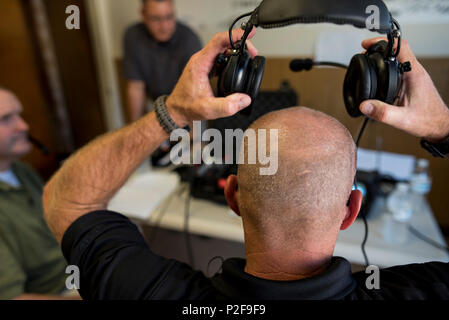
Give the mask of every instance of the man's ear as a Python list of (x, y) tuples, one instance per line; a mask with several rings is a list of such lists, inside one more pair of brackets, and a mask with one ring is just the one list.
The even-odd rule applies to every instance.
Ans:
[(345, 230), (351, 226), (356, 219), (360, 211), (362, 203), (363, 196), (360, 190), (353, 190), (351, 193), (350, 199), (348, 204), (345, 218), (342, 223), (340, 228), (341, 230)]
[(238, 194), (237, 189), (238, 180), (237, 182), (237, 176), (233, 175), (230, 175), (227, 180), (226, 183), (224, 192), (225, 196), (225, 197), (230, 208), (239, 216), (240, 216), (240, 211), (239, 211), (237, 195)]

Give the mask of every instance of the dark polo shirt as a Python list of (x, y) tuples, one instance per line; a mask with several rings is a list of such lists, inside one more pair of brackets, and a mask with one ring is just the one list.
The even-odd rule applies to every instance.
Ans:
[(62, 248), (66, 259), (72, 264), (79, 266), (81, 277), (81, 296), (85, 299), (162, 299), (215, 300), (238, 299), (272, 300), (335, 299), (343, 300), (394, 299), (449, 299), (449, 263), (435, 263), (415, 264), (384, 269), (380, 271), (380, 289), (367, 290), (365, 283), (368, 275), (364, 273), (351, 274), (349, 261), (335, 256), (326, 272), (313, 277), (296, 281), (271, 281), (258, 278), (244, 272), (245, 259), (229, 259), (223, 263), (222, 272), (209, 279), (202, 272), (196, 271), (186, 264), (153, 254), (136, 227), (129, 219), (120, 214), (108, 211), (97, 211), (81, 217), (70, 226), (63, 237)]
[(196, 34), (189, 28), (183, 24), (178, 22), (175, 33), (170, 41), (166, 43), (159, 43), (153, 38), (144, 24), (140, 23), (134, 25), (127, 29), (124, 39), (124, 49), (123, 72), (124, 77), (128, 80), (135, 80), (145, 82), (147, 95), (153, 99), (155, 99), (162, 95), (166, 95), (171, 93), (191, 56), (202, 48), (201, 42)]

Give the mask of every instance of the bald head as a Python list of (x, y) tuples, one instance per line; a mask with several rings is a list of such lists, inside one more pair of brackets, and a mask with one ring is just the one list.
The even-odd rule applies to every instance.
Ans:
[(255, 129), (278, 129), (278, 170), (275, 175), (263, 176), (259, 174), (260, 164), (253, 165), (247, 164), (240, 165), (238, 170), (239, 204), (240, 212), (245, 222), (250, 224), (254, 229), (265, 234), (280, 231), (285, 236), (297, 234), (298, 230), (305, 228), (308, 232), (333, 229), (338, 230), (345, 214), (346, 204), (351, 192), (356, 166), (356, 148), (352, 137), (346, 128), (335, 119), (323, 113), (306, 108), (296, 107), (270, 113), (253, 123), (250, 128)]

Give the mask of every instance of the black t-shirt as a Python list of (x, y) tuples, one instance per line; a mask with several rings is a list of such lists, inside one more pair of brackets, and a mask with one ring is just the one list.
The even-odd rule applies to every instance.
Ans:
[(169, 42), (165, 43), (158, 43), (151, 35), (143, 23), (138, 23), (128, 28), (124, 37), (124, 49), (123, 72), (124, 77), (128, 80), (136, 80), (145, 82), (147, 95), (155, 99), (162, 95), (170, 94), (174, 88), (184, 68), (192, 55), (202, 48), (201, 42), (196, 34), (186, 26), (181, 23), (177, 23), (176, 31)]
[(104, 299), (211, 300), (241, 299), (250, 300), (300, 300), (311, 299), (315, 300), (328, 299), (348, 300), (391, 299), (449, 299), (449, 264), (436, 262), (393, 267), (380, 271), (380, 289), (367, 289), (365, 282), (369, 274), (359, 273), (352, 274), (349, 263), (345, 258), (334, 257), (325, 273), (309, 278), (295, 281), (273, 281), (258, 278), (244, 272), (245, 259), (229, 259), (223, 263), (222, 272), (209, 279), (202, 272), (196, 271), (186, 264), (156, 255), (151, 251), (135, 225), (125, 216), (109, 211), (96, 211), (81, 217), (70, 226), (63, 237), (62, 250), (70, 265), (77, 265), (80, 270), (80, 294), (85, 299)]

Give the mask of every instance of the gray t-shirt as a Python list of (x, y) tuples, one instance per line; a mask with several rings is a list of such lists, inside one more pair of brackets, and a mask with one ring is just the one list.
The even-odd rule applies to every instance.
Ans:
[(166, 43), (158, 43), (151, 35), (143, 23), (136, 24), (128, 28), (125, 34), (124, 41), (124, 51), (123, 74), (127, 80), (133, 80), (144, 81), (146, 86), (146, 93), (150, 98), (155, 99), (162, 95), (170, 94), (174, 88), (185, 66), (193, 54), (200, 50), (202, 46), (201, 42), (196, 34), (188, 27), (178, 22), (175, 33), (170, 41)]

